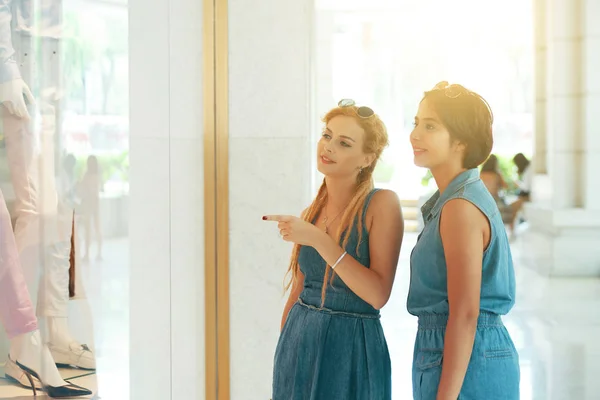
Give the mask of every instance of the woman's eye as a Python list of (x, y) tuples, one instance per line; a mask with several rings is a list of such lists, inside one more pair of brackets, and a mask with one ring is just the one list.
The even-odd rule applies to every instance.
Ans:
[(344, 147), (351, 147), (349, 144), (343, 141), (342, 140), (341, 145)]

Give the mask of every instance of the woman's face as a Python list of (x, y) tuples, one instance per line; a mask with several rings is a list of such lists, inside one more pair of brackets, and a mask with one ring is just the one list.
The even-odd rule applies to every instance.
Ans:
[(374, 160), (374, 155), (365, 154), (363, 150), (364, 146), (365, 133), (363, 129), (353, 117), (340, 115), (333, 118), (328, 122), (317, 145), (317, 162), (318, 170), (326, 176), (347, 176), (356, 175), (359, 171), (361, 167), (366, 169)]
[(425, 98), (420, 104), (418, 110), (414, 123), (414, 128), (410, 135), (410, 141), (413, 148), (415, 165), (433, 170), (438, 167), (453, 164), (457, 162), (462, 166), (462, 156), (463, 146), (453, 141), (448, 131), (441, 122), (434, 110), (429, 106), (428, 102)]

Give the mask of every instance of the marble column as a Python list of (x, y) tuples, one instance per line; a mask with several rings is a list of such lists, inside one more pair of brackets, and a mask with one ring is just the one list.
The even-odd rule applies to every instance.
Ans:
[(130, 355), (129, 369), (130, 393), (116, 397), (105, 394), (103, 398), (127, 398), (133, 400), (154, 400), (205, 399), (204, 344), (204, 245), (203, 144), (202, 85), (203, 27), (202, 2), (194, 0), (156, 0), (150, 5), (144, 0), (131, 0), (128, 4), (129, 10), (130, 126), (131, 184), (129, 213), (130, 303), (121, 305), (129, 309)]
[(583, 180), (584, 184), (583, 201), (586, 209), (600, 211), (600, 81), (600, 26), (598, 22), (600, 15), (600, 0), (585, 0), (583, 7), (584, 20), (582, 25), (583, 29), (583, 77), (582, 75), (584, 89), (583, 94), (583, 116), (582, 120), (586, 152), (583, 165)]
[[(325, 7), (315, 12), (314, 21), (314, 35), (315, 39), (313, 51), (313, 64), (312, 64), (314, 79), (312, 80), (311, 101), (312, 106), (311, 111), (313, 117), (311, 126), (312, 130), (311, 140), (315, 147), (323, 128), (320, 117), (341, 99), (334, 98), (334, 71), (333, 62), (335, 18), (335, 10)], [(312, 193), (316, 195), (324, 177), (319, 173), (311, 174), (311, 181)], [(316, 157), (311, 160), (312, 169), (316, 171), (317, 165)]]
[(230, 276), (230, 387), (232, 399), (261, 400), (270, 398), (274, 352), (278, 339), (284, 301), (283, 283), (291, 252), (291, 246), (279, 238), (276, 223), (261, 221), (264, 214), (299, 214), (309, 203), (311, 194), (312, 156), (310, 139), (313, 115), (310, 111), (311, 75), (312, 2), (288, 0), (266, 0), (259, 2), (232, 0), (229, 4), (229, 126)]
[(547, 70), (546, 83), (547, 105), (546, 113), (547, 153), (548, 168), (553, 189), (551, 204), (554, 209), (581, 207), (582, 203), (581, 192), (581, 164), (583, 157), (583, 127), (581, 123), (583, 91), (581, 76), (582, 66), (582, 57), (581, 14), (580, 1), (548, 0), (546, 25), (547, 31)]
[[(600, 207), (596, 199), (600, 193), (598, 176), (600, 148), (597, 123), (600, 107), (600, 69), (598, 29), (593, 23), (593, 16), (598, 14), (598, 0), (548, 0), (537, 4), (536, 21), (537, 28), (536, 47), (538, 53), (536, 91), (538, 97), (536, 115), (537, 127), (544, 126), (537, 133), (546, 132), (545, 142), (536, 139), (536, 145), (546, 145), (547, 182), (550, 190), (545, 192), (547, 196), (535, 195), (539, 188), (534, 184), (534, 202), (526, 206), (527, 217), (530, 223), (530, 230), (523, 236), (522, 244), (526, 246), (532, 262), (551, 275), (572, 276), (600, 276)], [(535, 166), (538, 173), (544, 171), (538, 160)], [(547, 55), (543, 58), (544, 40)], [(546, 74), (545, 81), (538, 75)], [(544, 149), (537, 149), (537, 155)]]
[(534, 37), (535, 59), (535, 103), (536, 107), (535, 112), (535, 148), (533, 160), (534, 166), (534, 170), (536, 174), (545, 174), (547, 170), (546, 160), (547, 156), (546, 135), (547, 98), (546, 89), (547, 67), (547, 37), (546, 16), (547, 0), (534, 0)]

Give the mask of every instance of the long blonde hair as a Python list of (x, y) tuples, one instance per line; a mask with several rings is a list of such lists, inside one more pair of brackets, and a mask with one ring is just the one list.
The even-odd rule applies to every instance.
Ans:
[[(356, 105), (348, 107), (337, 107), (329, 111), (322, 120), (325, 125), (333, 118), (339, 116), (348, 116), (353, 117), (365, 132), (363, 151), (367, 154), (375, 154), (375, 160), (358, 174), (355, 190), (353, 196), (342, 215), (340, 224), (335, 235), (336, 242), (342, 241), (342, 247), (346, 249), (353, 226), (357, 223), (358, 237), (357, 251), (362, 240), (363, 220), (362, 215), (367, 197), (374, 187), (373, 172), (384, 149), (388, 144), (388, 137), (387, 130), (382, 120), (376, 114), (368, 118), (359, 118)], [(302, 216), (303, 220), (312, 223), (327, 204), (328, 194), (325, 178), (316, 197)], [(298, 261), (301, 245), (295, 244), (293, 249), (289, 267), (286, 276), (291, 273), (291, 278), (284, 287), (286, 291), (297, 282), (300, 269)], [(321, 301), (324, 306), (326, 290), (328, 279), (332, 284), (335, 274), (327, 264), (323, 281)]]

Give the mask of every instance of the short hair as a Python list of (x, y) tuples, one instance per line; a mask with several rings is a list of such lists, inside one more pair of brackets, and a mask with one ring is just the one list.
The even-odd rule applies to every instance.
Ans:
[(436, 113), (452, 138), (465, 145), (465, 152), (463, 160), (463, 167), (469, 169), (475, 168), (482, 164), (490, 155), (493, 145), (492, 127), (493, 123), (493, 113), (488, 103), (483, 97), (461, 85), (455, 84), (450, 85), (444, 81), (437, 84), (432, 90), (425, 92), (422, 101), (426, 100)]

